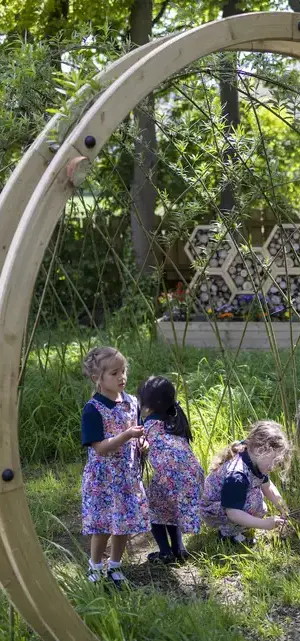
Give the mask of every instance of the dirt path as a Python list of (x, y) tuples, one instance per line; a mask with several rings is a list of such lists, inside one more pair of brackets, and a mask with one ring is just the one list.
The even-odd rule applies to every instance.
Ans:
[[(156, 545), (150, 533), (132, 536), (127, 545), (123, 563), (125, 575), (134, 587), (145, 587), (150, 586), (160, 591), (175, 593), (182, 599), (193, 599), (197, 598), (206, 599), (208, 594), (208, 588), (192, 560), (184, 564), (178, 564), (170, 566), (165, 566), (161, 563), (155, 564), (150, 564), (147, 558), (149, 552), (156, 550)], [(78, 521), (76, 516), (76, 521), (72, 522), (68, 519), (67, 527), (70, 532), (76, 532), (72, 539), (67, 534), (63, 534), (56, 538), (56, 544), (73, 554), (76, 559), (78, 556), (78, 545), (88, 558), (89, 552), (89, 537), (84, 537), (78, 531)], [(108, 558), (110, 551), (109, 543), (106, 555)], [(77, 530), (74, 527), (76, 522)]]
[[(213, 584), (201, 574), (193, 557), (183, 565), (169, 566), (150, 564), (146, 556), (156, 548), (151, 533), (133, 536), (127, 546), (123, 564), (126, 575), (133, 587), (149, 587), (164, 593), (170, 593), (177, 596), (181, 601), (194, 600), (206, 600), (211, 596), (223, 605), (234, 606), (243, 604), (244, 594), (241, 579), (238, 575), (219, 578)], [(281, 625), (283, 632), (281, 636), (276, 637), (276, 641), (300, 641), (300, 608), (294, 607), (274, 607), (274, 612), (268, 613), (268, 619)], [(78, 556), (77, 543), (88, 556), (89, 552), (89, 538), (81, 535), (78, 530), (73, 540), (66, 534), (57, 538), (56, 543)], [(255, 632), (247, 631), (245, 635), (245, 641), (260, 641)], [(68, 526), (69, 532), (74, 532), (74, 523), (69, 522)], [(76, 525), (78, 529), (78, 520), (76, 516)], [(106, 555), (109, 556), (109, 545)]]

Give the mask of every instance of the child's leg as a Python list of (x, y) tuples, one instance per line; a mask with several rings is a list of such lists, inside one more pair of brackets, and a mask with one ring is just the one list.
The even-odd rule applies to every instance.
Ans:
[(217, 501), (210, 504), (211, 505), (202, 506), (201, 515), (205, 523), (209, 526), (214, 528), (218, 528), (221, 537), (233, 537), (244, 538), (242, 534), (245, 529), (242, 527), (233, 523), (229, 520), (225, 510), (221, 505), (220, 501)]
[(103, 555), (106, 549), (108, 540), (110, 536), (109, 534), (93, 534), (91, 538), (91, 557), (89, 561), (89, 568), (88, 577), (89, 581), (94, 583), (101, 580), (104, 575), (104, 566), (102, 560)]
[(180, 529), (179, 530), (178, 538), (180, 550), (184, 552), (186, 552), (186, 548), (182, 538), (182, 533)]
[(168, 539), (167, 530), (165, 525), (152, 523), (151, 528), (152, 534), (159, 548), (160, 554), (166, 556), (171, 554), (172, 552)]
[(110, 561), (114, 563), (120, 563), (125, 549), (128, 538), (128, 535), (112, 535), (111, 544), (111, 548)]
[(180, 556), (181, 550), (184, 549), (184, 544), (183, 546), (181, 531), (179, 527), (174, 525), (167, 525), (166, 527), (170, 537), (171, 541), (171, 547), (172, 551), (175, 556)]
[(119, 589), (122, 588), (126, 579), (124, 575), (121, 571), (121, 561), (126, 545), (128, 539), (128, 535), (112, 535), (111, 544), (111, 553), (108, 562), (107, 574), (109, 579), (113, 581), (114, 585)]
[(220, 534), (224, 537), (231, 537), (240, 535), (246, 530), (242, 526), (236, 525), (228, 521), (228, 523), (220, 526), (219, 529)]
[(95, 564), (99, 564), (102, 562), (102, 558), (107, 546), (108, 539), (110, 538), (110, 534), (93, 534), (91, 538), (91, 561)]

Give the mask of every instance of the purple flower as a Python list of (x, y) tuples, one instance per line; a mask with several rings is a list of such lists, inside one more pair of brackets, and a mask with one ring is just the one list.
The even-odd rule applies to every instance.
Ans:
[(267, 296), (265, 296), (261, 293), (259, 293), (258, 296), (259, 300), (268, 304), (270, 303), (270, 298)]
[(232, 306), (228, 304), (225, 304), (221, 306), (216, 308), (215, 311), (218, 312), (229, 312), (233, 310)]
[(271, 312), (271, 315), (276, 314), (278, 314), (282, 312), (283, 311), (285, 311), (285, 307), (283, 306), (275, 306)]
[(248, 302), (252, 301), (255, 295), (253, 294), (242, 294), (238, 296), (239, 300), (243, 302)]

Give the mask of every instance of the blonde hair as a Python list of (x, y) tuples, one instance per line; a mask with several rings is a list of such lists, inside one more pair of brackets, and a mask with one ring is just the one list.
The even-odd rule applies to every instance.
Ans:
[(83, 361), (83, 373), (99, 386), (103, 375), (114, 361), (117, 361), (119, 365), (127, 369), (127, 362), (124, 356), (117, 349), (110, 347), (95, 347), (88, 352)]
[(275, 456), (276, 465), (283, 465), (287, 470), (291, 456), (291, 448), (286, 436), (281, 425), (271, 420), (261, 420), (253, 424), (250, 432), (244, 441), (236, 441), (222, 450), (212, 461), (211, 471), (217, 470), (221, 465), (246, 449), (253, 453), (257, 457), (266, 456), (273, 452)]

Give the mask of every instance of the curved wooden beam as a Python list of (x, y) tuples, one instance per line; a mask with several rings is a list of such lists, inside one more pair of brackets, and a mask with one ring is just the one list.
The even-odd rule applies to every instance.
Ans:
[[(263, 52), (280, 54), (284, 56), (291, 57), (298, 59), (300, 58), (300, 41), (295, 41), (291, 42), (291, 41), (254, 40), (243, 44), (243, 46), (229, 47), (226, 50), (264, 53)], [(299, 16), (300, 19), (300, 13)]]
[[(1, 548), (5, 563), (0, 565), (0, 578), (13, 602), (34, 629), (47, 641), (89, 641), (92, 637), (60, 592), (43, 557), (27, 507), (23, 487), (19, 456), (17, 427), (18, 423), (17, 390), (22, 337), (35, 281), (45, 250), (62, 210), (74, 190), (69, 177), (78, 157), (86, 157), (92, 162), (118, 125), (135, 106), (159, 84), (188, 64), (210, 53), (230, 48), (244, 48), (245, 43), (263, 40), (268, 51), (268, 43), (288, 42), (292, 51), (295, 43), (299, 43), (298, 16), (292, 13), (277, 12), (247, 14), (208, 24), (177, 36), (159, 46), (130, 68), (103, 93), (83, 117), (63, 144), (44, 173), (29, 201), (11, 243), (0, 279), (0, 349), (1, 359), (0, 382), (0, 520)], [(85, 143), (87, 136), (95, 136), (95, 146), (90, 150)], [(1, 476), (7, 467), (13, 474)]]
[(12, 239), (23, 212), (32, 194), (48, 165), (54, 159), (49, 142), (54, 129), (58, 132), (58, 142), (62, 142), (67, 131), (71, 129), (84, 111), (96, 100), (105, 88), (145, 55), (172, 37), (173, 35), (163, 37), (133, 50), (113, 63), (105, 70), (95, 75), (92, 82), (99, 84), (99, 91), (95, 97), (95, 88), (92, 92), (90, 84), (85, 84), (67, 104), (69, 112), (68, 118), (63, 117), (60, 113), (56, 114), (47, 124), (43, 130), (26, 152), (11, 175), (0, 195), (0, 273)]

